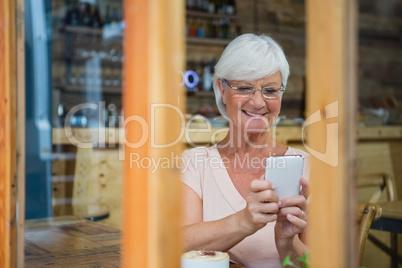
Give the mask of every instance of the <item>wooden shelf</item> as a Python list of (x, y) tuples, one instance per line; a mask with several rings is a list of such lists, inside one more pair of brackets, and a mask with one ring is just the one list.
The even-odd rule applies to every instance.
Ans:
[(209, 91), (187, 91), (187, 95), (189, 96), (204, 97), (214, 97), (215, 95), (213, 90)]
[(97, 28), (93, 28), (84, 26), (80, 26), (64, 25), (61, 30), (69, 33), (84, 34), (102, 35), (103, 31), (104, 30)]
[[(83, 58), (73, 57), (53, 57), (53, 60), (62, 61), (68, 61), (76, 63), (84, 63), (87, 61), (92, 59), (92, 57)], [(105, 66), (120, 67), (122, 66), (122, 62), (118, 61), (114, 62), (106, 59), (101, 59), (101, 65)]]
[(226, 39), (208, 38), (191, 37), (187, 37), (186, 40), (188, 44), (205, 45), (220, 46), (224, 46), (228, 45), (231, 41), (231, 39)]
[[(52, 155), (52, 160), (64, 160), (62, 161), (75, 160), (76, 158), (76, 153), (63, 153), (53, 152)], [(53, 138), (55, 138), (54, 135)], [(57, 144), (59, 143), (54, 143)]]
[[(103, 28), (94, 28), (83, 26), (78, 26), (64, 25), (66, 26), (62, 26), (60, 30), (66, 33), (76, 34), (89, 35), (94, 35), (98, 36), (102, 38), (102, 43), (105, 44), (115, 44), (117, 43), (122, 44), (122, 36), (105, 37)], [(106, 32), (107, 34), (107, 29)]]
[(390, 139), (398, 139), (398, 140), (402, 138), (402, 126), (391, 126), (387, 125), (387, 126), (365, 127), (359, 127), (358, 130), (357, 135), (360, 140), (371, 140)]
[(240, 18), (236, 15), (224, 14), (215, 13), (211, 13), (199, 11), (187, 10), (186, 12), (186, 16), (189, 17), (209, 18), (214, 19), (224, 19), (237, 20)]
[[(68, 85), (56, 84), (52, 86), (54, 87), (52, 88), (57, 88), (63, 91), (73, 93), (79, 93), (90, 92), (95, 91), (95, 89), (93, 90), (84, 85)], [(122, 92), (122, 87), (120, 86), (99, 86), (100, 89), (101, 89), (101, 93), (106, 94), (121, 94)], [(97, 88), (98, 86), (93, 86)]]

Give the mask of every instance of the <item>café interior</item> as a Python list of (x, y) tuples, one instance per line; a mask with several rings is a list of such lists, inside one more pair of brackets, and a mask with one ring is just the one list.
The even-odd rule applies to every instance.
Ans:
[[(402, 267), (402, 0), (281, 1), (277, 0), (175, 0), (169, 1), (107, 0), (8, 0), (0, 3), (1, 38), (0, 42), (1, 124), (0, 152), (2, 179), (0, 183), (0, 267), (180, 267), (180, 257), (183, 252), (182, 213), (182, 182), (173, 162), (184, 150), (199, 146), (210, 146), (222, 140), (228, 131), (229, 121), (219, 114), (211, 81), (216, 63), (228, 43), (242, 33), (266, 33), (281, 44), (290, 66), (290, 77), (283, 97), (281, 111), (272, 135), (283, 144), (303, 150), (312, 156), (310, 186), (312, 199), (308, 214), (310, 267)], [(159, 168), (150, 159), (158, 157), (166, 160), (168, 168)], [(246, 267), (231, 263), (229, 267)]]

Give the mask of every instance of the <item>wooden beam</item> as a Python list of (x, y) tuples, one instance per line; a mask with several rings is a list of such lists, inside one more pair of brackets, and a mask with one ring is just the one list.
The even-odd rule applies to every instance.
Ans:
[(17, 29), (16, 20), (16, 0), (0, 1), (0, 100), (0, 182), (0, 262), (3, 267), (16, 267), (16, 242), (17, 238), (16, 217), (16, 139), (16, 108), (17, 82), (16, 33)]
[(25, 165), (25, 99), (25, 34), (24, 19), (25, 21), (24, 12), (24, 0), (16, 0), (16, 7), (15, 11), (16, 17), (16, 76), (17, 95), (16, 99), (17, 103), (16, 121), (16, 148), (17, 152), (16, 173), (17, 177), (16, 190), (16, 200), (17, 204), (16, 221), (16, 267), (24, 268), (24, 262), (25, 226), (25, 177), (26, 172)]
[[(185, 50), (184, 43), (184, 9), (185, 5), (182, 0), (165, 1), (161, 0), (142, 1), (138, 0), (126, 0), (124, 8), (126, 26), (125, 30), (124, 47), (125, 52), (123, 104), (126, 121), (126, 138), (130, 143), (140, 142), (143, 137), (144, 143), (139, 146), (126, 144), (125, 149), (123, 207), (123, 267), (179, 267), (182, 249), (181, 228), (181, 191), (180, 174), (173, 168), (159, 168), (154, 170), (145, 166), (150, 161), (170, 157), (171, 153), (180, 154), (182, 144), (179, 139), (174, 145), (164, 148), (157, 148), (151, 143), (166, 144), (174, 140), (179, 136), (182, 125), (180, 118), (174, 109), (164, 108), (153, 109), (152, 104), (168, 104), (180, 107), (185, 103), (183, 89), (179, 87), (179, 71), (183, 71)], [(130, 160), (133, 155), (140, 156), (140, 165), (133, 164)]]
[(306, 129), (308, 133), (308, 145), (312, 154), (311, 194), (312, 200), (309, 213), (311, 260), (312, 267), (357, 267), (357, 253), (354, 240), (353, 215), (355, 211), (354, 189), (356, 150), (356, 106), (357, 102), (356, 65), (356, 1), (340, 0), (323, 1), (319, 0), (306, 1), (307, 7), (307, 113), (311, 121), (306, 124), (312, 123)]

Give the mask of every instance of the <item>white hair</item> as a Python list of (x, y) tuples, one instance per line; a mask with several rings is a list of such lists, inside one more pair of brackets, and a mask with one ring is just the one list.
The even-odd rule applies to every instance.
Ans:
[(277, 42), (267, 35), (257, 35), (248, 33), (241, 35), (234, 39), (224, 50), (218, 62), (215, 66), (215, 72), (213, 78), (213, 85), (217, 106), (220, 112), (223, 116), (227, 117), (226, 106), (224, 105), (218, 84), (218, 79), (253, 81), (273, 74), (279, 70), (281, 74), (281, 86), (286, 88), (287, 80), (290, 72), (288, 63), (282, 48)]

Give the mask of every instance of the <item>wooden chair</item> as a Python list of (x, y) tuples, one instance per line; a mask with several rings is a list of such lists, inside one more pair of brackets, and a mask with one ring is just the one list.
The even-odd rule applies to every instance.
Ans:
[(387, 201), (392, 201), (396, 200), (396, 198), (394, 188), (394, 184), (391, 175), (386, 173), (375, 173), (377, 174), (372, 174), (358, 177), (357, 180), (357, 187), (360, 188), (377, 187), (376, 191), (374, 192), (368, 201), (368, 202), (373, 203), (377, 203), (379, 200), (384, 190), (386, 191), (387, 197)]
[(379, 205), (370, 203), (360, 203), (359, 206), (358, 216), (359, 220), (358, 238), (359, 244), (359, 265), (363, 264), (362, 263), (365, 246), (367, 239), (369, 235), (370, 228), (373, 221), (379, 219), (381, 215), (381, 208)]
[(92, 163), (93, 155), (93, 148), (77, 148), (77, 154), (75, 172), (73, 195), (73, 215), (93, 221), (97, 221), (105, 219), (109, 217), (109, 209), (105, 206), (101, 205), (99, 201), (99, 188), (97, 180), (93, 173)]
[[(396, 196), (394, 183), (391, 175), (386, 173), (377, 173), (373, 174), (357, 177), (357, 185), (358, 189), (366, 188), (370, 187), (376, 189), (371, 195), (368, 201), (369, 203), (374, 204), (378, 202), (385, 191), (387, 200), (385, 201), (391, 202), (397, 200)], [(367, 238), (376, 246), (380, 249), (385, 252), (389, 255), (391, 251), (389, 247), (372, 234), (367, 231), (366, 239)], [(391, 248), (396, 247), (397, 243), (397, 234), (393, 233), (390, 233), (390, 238)], [(363, 255), (359, 255), (360, 261)], [(364, 250), (360, 252), (362, 254)]]
[(77, 155), (73, 193), (73, 214), (80, 217), (95, 221), (102, 220), (102, 223), (119, 229), (121, 228), (122, 208), (121, 200), (122, 184), (122, 162), (119, 158), (119, 153), (118, 148), (77, 148)]

